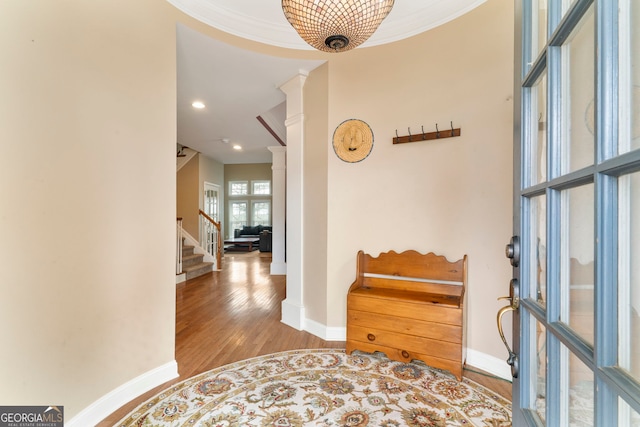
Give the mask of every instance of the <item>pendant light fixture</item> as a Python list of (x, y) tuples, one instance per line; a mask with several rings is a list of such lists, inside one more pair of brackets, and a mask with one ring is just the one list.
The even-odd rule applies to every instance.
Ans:
[(394, 0), (282, 0), (282, 8), (287, 19), (300, 36), (310, 45), (319, 50), (329, 52), (343, 52), (354, 48), (366, 41), (377, 29), (380, 24), (389, 13), (394, 5)]

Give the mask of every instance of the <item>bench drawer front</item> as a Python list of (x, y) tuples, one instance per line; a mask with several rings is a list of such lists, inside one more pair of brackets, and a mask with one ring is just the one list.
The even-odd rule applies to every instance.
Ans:
[(459, 344), (462, 342), (462, 328), (458, 326), (446, 324), (406, 318), (375, 313), (352, 310), (348, 310), (347, 324), (357, 326), (366, 327), (373, 327), (377, 329), (410, 335)]
[(454, 308), (431, 304), (407, 302), (391, 301), (380, 298), (375, 298), (358, 295), (349, 294), (347, 300), (347, 306), (349, 311), (356, 310), (364, 312), (381, 313), (392, 316), (408, 318), (430, 322), (434, 322), (458, 326), (462, 326), (463, 321), (462, 310)]
[(414, 360), (418, 360), (423, 362), (427, 365), (442, 370), (449, 371), (459, 379), (462, 377), (463, 368), (460, 361), (440, 358), (432, 355), (415, 352), (409, 352), (405, 350), (366, 343), (358, 342), (348, 343), (346, 351), (349, 355), (355, 350), (359, 350), (368, 353), (373, 353), (377, 351), (384, 353), (389, 359), (409, 363)]
[[(424, 354), (440, 358), (460, 361), (461, 355), (461, 348), (460, 344), (447, 342), (411, 335), (402, 334), (370, 327), (365, 327), (348, 324), (347, 329), (347, 341), (354, 341), (367, 343), (373, 346), (379, 345), (380, 346), (398, 349), (404, 358), (408, 358), (411, 354)], [(357, 342), (353, 347), (358, 348)], [(403, 352), (407, 353), (406, 357)]]

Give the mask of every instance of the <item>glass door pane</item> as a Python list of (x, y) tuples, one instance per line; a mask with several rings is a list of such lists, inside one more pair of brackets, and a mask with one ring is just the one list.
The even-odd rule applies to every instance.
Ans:
[(531, 243), (532, 252), (535, 253), (535, 260), (531, 265), (531, 270), (529, 274), (529, 279), (532, 284), (530, 298), (536, 301), (544, 308), (546, 308), (547, 292), (546, 277), (547, 279), (547, 263), (546, 259), (547, 251), (546, 233), (547, 235), (546, 218), (546, 196), (538, 196), (532, 198), (529, 203), (530, 207), (531, 229), (531, 237), (533, 240)]
[(563, 67), (562, 72), (566, 93), (562, 98), (564, 105), (561, 115), (565, 116), (564, 120), (565, 124), (562, 137), (563, 141), (564, 160), (561, 170), (565, 173), (577, 170), (590, 165), (594, 163), (595, 118), (594, 114), (595, 108), (594, 96), (595, 92), (594, 82), (595, 34), (593, 6), (591, 7), (572, 34), (568, 42), (562, 48)]
[(631, 105), (630, 109), (631, 113), (631, 120), (629, 121), (631, 125), (631, 149), (640, 149), (640, 53), (640, 25), (640, 2), (636, 1), (631, 1), (629, 6), (631, 9), (629, 16), (631, 21), (629, 25), (632, 32), (630, 39), (631, 51), (634, 55), (630, 55), (631, 59), (631, 91)]
[(204, 210), (206, 214), (216, 221), (219, 221), (218, 214), (218, 193), (217, 189), (213, 188), (207, 188), (207, 185), (205, 183), (204, 206)]
[(561, 312), (561, 320), (568, 324), (577, 334), (593, 346), (594, 339), (594, 213), (594, 186), (591, 184), (563, 191), (564, 213), (564, 223), (561, 227), (564, 231), (561, 241), (562, 248), (561, 271), (562, 294), (563, 308)]
[(620, 202), (619, 221), (621, 231), (619, 237), (619, 318), (619, 337), (620, 337), (618, 362), (620, 366), (632, 375), (635, 379), (640, 381), (640, 264), (637, 260), (640, 255), (640, 172), (619, 178), (619, 198)]
[(536, 22), (537, 24), (534, 28), (534, 35), (533, 40), (537, 41), (537, 46), (534, 50), (536, 55), (543, 51), (547, 42), (547, 36), (548, 30), (547, 26), (548, 22), (548, 9), (547, 0), (534, 0), (534, 9), (537, 16)]
[(535, 331), (536, 347), (535, 365), (536, 371), (535, 381), (531, 382), (535, 390), (534, 394), (536, 399), (535, 404), (535, 410), (540, 419), (544, 422), (546, 418), (546, 392), (547, 374), (546, 353), (547, 349), (546, 342), (546, 329), (542, 323), (535, 321), (536, 329)]
[(640, 148), (640, 54), (640, 24), (640, 1), (621, 1), (619, 14), (620, 24), (620, 47), (621, 51), (620, 62), (620, 88), (619, 92), (620, 104), (619, 114), (620, 136), (619, 153), (625, 153)]
[(623, 426), (636, 427), (640, 427), (640, 413), (634, 410), (622, 399), (618, 399), (619, 409), (619, 425)]
[(536, 135), (531, 141), (531, 158), (535, 163), (531, 168), (531, 176), (527, 179), (531, 185), (544, 182), (547, 178), (547, 126), (548, 122), (547, 109), (547, 83), (546, 74), (543, 74), (532, 89), (532, 106), (531, 110), (533, 115), (530, 119), (533, 128), (530, 131), (531, 135)]
[[(569, 370), (568, 395), (569, 421), (568, 425), (574, 427), (589, 427), (594, 426), (594, 405), (595, 401), (593, 372), (577, 357), (573, 354), (570, 354), (569, 361)], [(562, 422), (557, 425), (562, 425)]]

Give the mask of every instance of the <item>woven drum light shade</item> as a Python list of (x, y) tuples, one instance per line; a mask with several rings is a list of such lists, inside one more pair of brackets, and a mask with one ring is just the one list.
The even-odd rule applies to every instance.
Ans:
[(353, 163), (364, 160), (369, 154), (373, 147), (373, 133), (368, 124), (363, 121), (355, 119), (351, 119), (343, 122), (338, 126), (334, 132), (333, 139), (333, 147), (336, 154), (339, 158), (346, 162)]
[(366, 41), (376, 30), (385, 17), (390, 13), (395, 1), (393, 0), (282, 0), (282, 8), (287, 19), (302, 38), (310, 45), (319, 50), (329, 52), (343, 52), (354, 48)]

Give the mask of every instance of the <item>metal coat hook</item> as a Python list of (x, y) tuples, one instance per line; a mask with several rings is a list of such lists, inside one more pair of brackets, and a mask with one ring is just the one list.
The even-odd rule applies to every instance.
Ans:
[(412, 135), (410, 126), (407, 128), (408, 132), (408, 135), (400, 136), (397, 129), (395, 129), (395, 136), (393, 139), (393, 144), (398, 144), (416, 142), (437, 139), (441, 139), (459, 136), (461, 135), (461, 128), (453, 128), (453, 121), (450, 121), (451, 128), (445, 130), (441, 133), (437, 123), (435, 124), (436, 132), (425, 132), (424, 126), (421, 124), (421, 132), (414, 135)]

